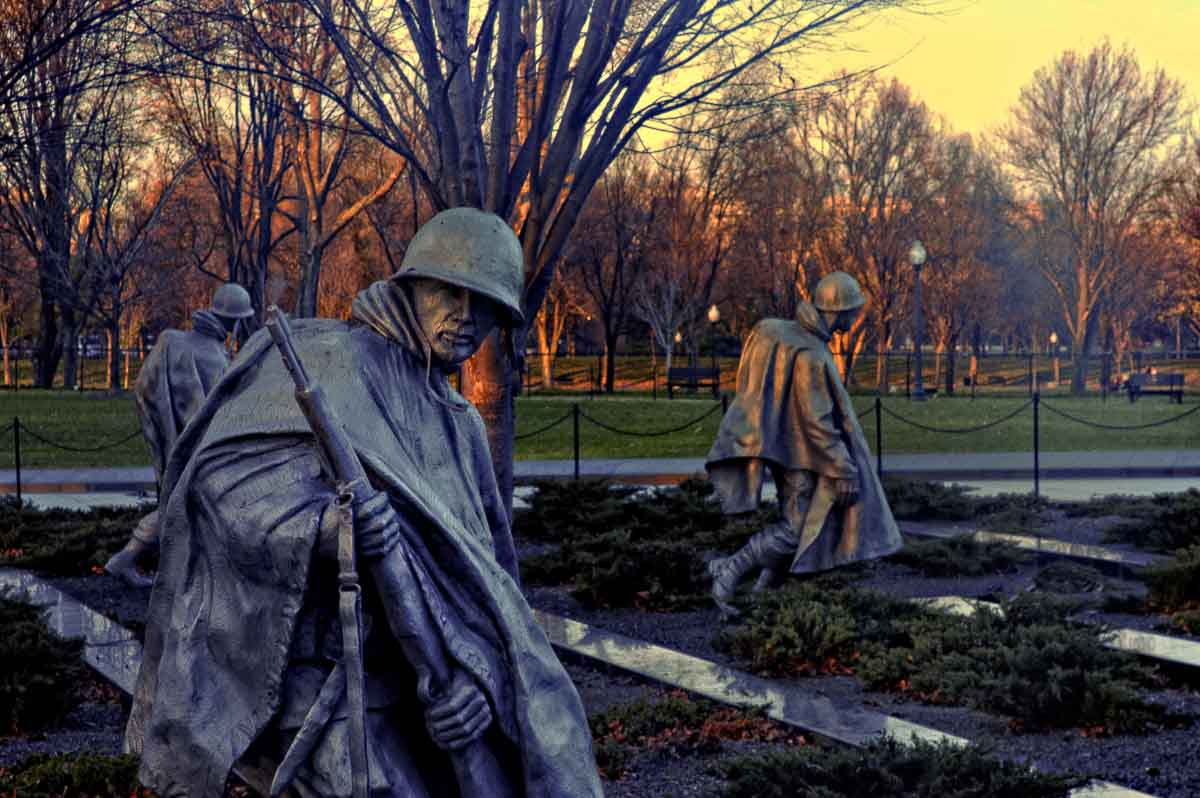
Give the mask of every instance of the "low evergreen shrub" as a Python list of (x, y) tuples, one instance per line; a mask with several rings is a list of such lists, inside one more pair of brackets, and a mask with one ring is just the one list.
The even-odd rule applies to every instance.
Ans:
[(727, 782), (720, 793), (721, 798), (861, 798), (868, 795), (872, 798), (1063, 798), (1085, 780), (1070, 776), (1035, 772), (1027, 766), (995, 759), (979, 747), (959, 747), (918, 742), (909, 747), (887, 739), (862, 750), (809, 747), (757, 756), (739, 758), (717, 767)]
[(1014, 546), (1002, 543), (981, 543), (967, 536), (942, 540), (915, 541), (906, 543), (903, 549), (891, 557), (891, 561), (911, 568), (928, 577), (971, 576), (1009, 572), (1030, 561), (1030, 556)]
[(0, 795), (24, 798), (153, 798), (154, 794), (149, 790), (140, 786), (137, 781), (138, 759), (131, 755), (109, 756), (89, 754), (70, 754), (48, 755), (33, 755), (11, 768), (0, 768)]
[(1163, 563), (1142, 569), (1139, 574), (1148, 586), (1148, 603), (1157, 608), (1170, 610), (1193, 609), (1200, 604), (1200, 543), (1176, 552), (1173, 558)]
[(730, 552), (736, 550), (750, 535), (770, 522), (771, 514), (765, 511), (738, 520), (725, 517), (712, 497), (713, 487), (705, 481), (688, 480), (675, 489), (662, 490), (637, 501), (628, 501), (628, 492), (611, 490), (601, 482), (555, 484), (548, 486), (534, 500), (533, 509), (517, 518), (514, 531), (521, 537), (562, 542), (557, 549), (521, 561), (522, 579), (531, 584), (570, 584), (575, 597), (588, 607), (639, 607), (658, 610), (675, 610), (701, 605), (708, 601), (704, 561), (705, 552)]
[(1137, 688), (1155, 684), (1155, 672), (1139, 664), (1132, 655), (1110, 650), (1101, 643), (1098, 627), (1066, 623), (1069, 605), (1028, 594), (1004, 605), (1004, 616), (983, 610), (971, 616), (948, 615), (868, 591), (839, 588), (825, 581), (798, 585), (759, 596), (749, 604), (742, 623), (718, 634), (713, 643), (757, 672), (773, 675), (805, 675), (816, 671), (851, 670), (869, 689), (901, 692), (928, 703), (963, 705), (1009, 717), (1015, 729), (1082, 728), (1092, 733), (1143, 732), (1155, 727), (1186, 722), (1141, 698)]
[(87, 667), (81, 659), (82, 641), (63, 640), (53, 635), (47, 628), (38, 609), (22, 604), (0, 599), (0, 686), (0, 734), (22, 734), (57, 725), (77, 703), (72, 687), (82, 682)]
[(946, 485), (942, 483), (889, 477), (885, 477), (883, 483), (888, 502), (895, 518), (902, 520), (943, 520), (956, 521), (967, 520), (975, 516), (975, 503), (967, 494), (968, 489), (961, 485)]
[(98, 572), (111, 555), (124, 546), (137, 523), (151, 508), (100, 508), (84, 511), (36, 509), (27, 502), (19, 504), (11, 497), (0, 502), (0, 565), (25, 568), (40, 573), (61, 576), (80, 576)]
[(1135, 519), (1115, 526), (1106, 533), (1106, 539), (1112, 542), (1130, 543), (1144, 549), (1168, 553), (1200, 544), (1200, 489), (1193, 488), (1181, 493), (1158, 494), (1149, 503), (1137, 505), (1137, 509), (1123, 514)]
[(660, 701), (641, 700), (613, 707), (588, 717), (598, 766), (604, 778), (612, 780), (623, 777), (630, 758), (637, 750), (665, 750), (676, 756), (714, 753), (720, 750), (722, 741), (733, 740), (769, 741), (798, 745), (806, 743), (803, 736), (767, 719), (762, 713), (732, 708), (701, 699), (693, 699), (681, 690)]

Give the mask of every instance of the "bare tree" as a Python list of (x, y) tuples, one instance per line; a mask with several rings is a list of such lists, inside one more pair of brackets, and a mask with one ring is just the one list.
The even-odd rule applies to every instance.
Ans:
[(633, 299), (657, 239), (659, 221), (651, 183), (653, 177), (648, 163), (631, 155), (621, 157), (605, 177), (585, 209), (576, 232), (565, 255), (595, 310), (602, 327), (606, 360), (603, 378), (605, 390), (611, 392), (615, 386), (615, 355), (618, 338), (625, 332), (633, 314)]
[(1006, 157), (1021, 181), (1035, 194), (1057, 206), (1052, 214), (1070, 247), (1066, 259), (1040, 263), (1058, 299), (1064, 323), (1073, 341), (1075, 365), (1071, 390), (1082, 394), (1087, 381), (1087, 357), (1098, 332), (1098, 307), (1122, 273), (1120, 252), (1141, 219), (1152, 209), (1166, 187), (1167, 148), (1181, 135), (1184, 121), (1183, 87), (1159, 69), (1143, 74), (1132, 49), (1115, 50), (1107, 40), (1086, 54), (1067, 51), (1052, 64), (1037, 71), (1031, 83), (1023, 89), (1010, 122), (1000, 133)]
[[(1007, 212), (1011, 205), (1011, 197), (995, 163), (966, 135), (941, 134), (938, 139), (933, 163), (937, 186), (932, 210), (922, 227), (923, 239), (931, 256), (925, 272), (924, 300), (931, 338), (938, 354), (946, 356), (945, 393), (953, 394), (956, 380), (954, 352), (971, 326), (981, 329), (1000, 293), (999, 265), (990, 258), (1000, 249), (994, 243), (1005, 235)], [(938, 382), (942, 372), (942, 360), (940, 356), (936, 362), (934, 383)]]
[[(215, 269), (207, 257), (195, 265), (214, 280), (238, 282), (246, 288), (258, 313), (265, 308), (266, 286), (271, 264), (281, 243), (298, 229), (281, 211), (287, 199), (288, 175), (295, 164), (296, 140), (288, 111), (290, 98), (282, 92), (278, 80), (246, 69), (216, 67), (207, 63), (187, 60), (154, 80), (160, 112), (160, 122), (169, 136), (188, 156), (194, 156), (219, 209), (221, 241), (217, 250), (223, 258), (223, 268)], [(231, 56), (244, 67), (253, 61), (248, 51)]]
[[(287, 25), (317, 28), (334, 43), (345, 74), (363, 103), (343, 109), (356, 123), (407, 161), (434, 209), (467, 204), (495, 212), (517, 226), (526, 253), (525, 317), (534, 318), (552, 281), (554, 267), (593, 187), (620, 151), (648, 127), (671, 128), (680, 112), (699, 103), (713, 103), (746, 69), (770, 59), (781, 62), (815, 46), (827, 46), (835, 34), (881, 8), (918, 4), (921, 0), (760, 0), (655, 0), (646, 4), (597, 0), (490, 0), (486, 3), (376, 0), (295, 0), (305, 14)], [(498, 478), (507, 495), (511, 484), (512, 427), (509, 368), (494, 338), (468, 365), (464, 388), (487, 421)], [(343, 88), (324, 86), (319, 77), (281, 57), (271, 67), (290, 79), (313, 86), (335, 103), (342, 102)], [(237, 16), (256, 30), (255, 52), (271, 55), (280, 36), (247, 2)], [(156, 29), (170, 36), (170, 26), (161, 18), (146, 17)]]
[(855, 342), (868, 324), (872, 324), (878, 357), (876, 377), (879, 392), (887, 392), (887, 358), (883, 356), (891, 347), (912, 281), (911, 267), (905, 257), (912, 240), (921, 234), (923, 215), (928, 211), (935, 186), (930, 173), (935, 134), (928, 110), (898, 81), (885, 82), (872, 76), (831, 97), (816, 113), (817, 134), (811, 139), (826, 164), (832, 183), (833, 236), (829, 239), (826, 261), (841, 264), (857, 278), (869, 300), (869, 315), (861, 316), (842, 351), (849, 353), (856, 349)]
[[(83, 272), (91, 265), (86, 239), (94, 230), (94, 212), (100, 195), (84, 175), (84, 164), (104, 159), (103, 140), (124, 109), (119, 100), (127, 75), (113, 71), (112, 63), (126, 64), (133, 40), (129, 18), (117, 17), (82, 34), (68, 37), (44, 60), (16, 78), (11, 88), (22, 100), (0, 104), (0, 137), (11, 146), (7, 157), (0, 159), (0, 212), (36, 265), (40, 298), (36, 385), (49, 388), (62, 358), (66, 386), (75, 384), (78, 328), (92, 301)], [(73, 11), (88, 15), (91, 0), (74, 0), (74, 6), (64, 1), (53, 4), (53, 15), (35, 15), (39, 24), (47, 25), (38, 35), (54, 36), (53, 30), (72, 29)]]

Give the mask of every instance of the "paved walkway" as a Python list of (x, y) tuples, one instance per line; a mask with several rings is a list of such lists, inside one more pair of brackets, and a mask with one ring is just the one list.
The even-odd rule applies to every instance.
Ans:
[[(1200, 449), (1175, 450), (1107, 451), (1099, 452), (1042, 452), (1040, 460), (1041, 478), (1046, 479), (1081, 479), (1139, 477), (1200, 477)], [(910, 454), (884, 455), (883, 472), (918, 478), (950, 481), (1028, 479), (1033, 475), (1033, 458), (1030, 452), (940, 454)], [(150, 467), (123, 467), (119, 468), (22, 469), (22, 490), (33, 493), (60, 492), (121, 492), (135, 490), (155, 491), (154, 474)], [(704, 471), (704, 460), (696, 458), (585, 459), (580, 461), (580, 475), (584, 477), (617, 477), (649, 481), (675, 479)], [(515, 463), (515, 475), (518, 482), (539, 479), (571, 478), (575, 470), (572, 460), (520, 460)], [(15, 493), (16, 473), (12, 469), (0, 470), (0, 493)]]

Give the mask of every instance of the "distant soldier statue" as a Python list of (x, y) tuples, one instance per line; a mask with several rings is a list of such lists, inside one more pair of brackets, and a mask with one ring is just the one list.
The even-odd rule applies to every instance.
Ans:
[(174, 448), (163, 484), (162, 548), (126, 745), (141, 756), (140, 780), (161, 796), (219, 798), (233, 769), (263, 794), (316, 798), (602, 798), (583, 704), (521, 593), (516, 556), (505, 504), (496, 481), (482, 418), (447, 379), (500, 326), (511, 354), (511, 331), (522, 323), (523, 253), (513, 229), (492, 213), (459, 207), (438, 213), (413, 236), (397, 274), (358, 293), (348, 321), (301, 319), (288, 326), (277, 313), (248, 341)]
[[(249, 293), (237, 283), (226, 283), (214, 292), (211, 308), (193, 313), (191, 331), (167, 330), (161, 334), (142, 365), (134, 390), (138, 415), (145, 440), (151, 452), (157, 483), (162, 484), (168, 458), (177, 438), (231, 362), (225, 340), (231, 336), (236, 340), (239, 321), (254, 315)], [(105, 566), (106, 572), (136, 587), (150, 587), (154, 580), (136, 568), (138, 558), (157, 547), (159, 511), (155, 510), (141, 519), (124, 548), (109, 559)]]
[(726, 514), (748, 513), (757, 507), (768, 470), (775, 483), (783, 519), (760, 531), (736, 554), (708, 562), (713, 598), (725, 615), (736, 615), (732, 602), (739, 581), (760, 568), (756, 591), (775, 585), (786, 573), (801, 574), (831, 569), (844, 564), (890, 555), (901, 547), (901, 537), (872, 464), (869, 450), (828, 345), (833, 333), (850, 330), (866, 301), (855, 278), (844, 272), (834, 272), (817, 283), (812, 302), (801, 302), (795, 320), (764, 319), (755, 326), (746, 342), (738, 367), (736, 398), (730, 405), (705, 463)]

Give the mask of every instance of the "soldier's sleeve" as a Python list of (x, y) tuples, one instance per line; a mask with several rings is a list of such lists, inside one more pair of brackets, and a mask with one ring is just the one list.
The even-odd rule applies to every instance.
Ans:
[(825, 361), (820, 358), (802, 358), (806, 366), (803, 380), (797, 379), (794, 390), (806, 390), (804, 404), (807, 412), (802, 413), (801, 429), (818, 465), (817, 471), (823, 476), (835, 479), (857, 479), (857, 468), (843, 439), (830, 380), (837, 378), (830, 373)]

